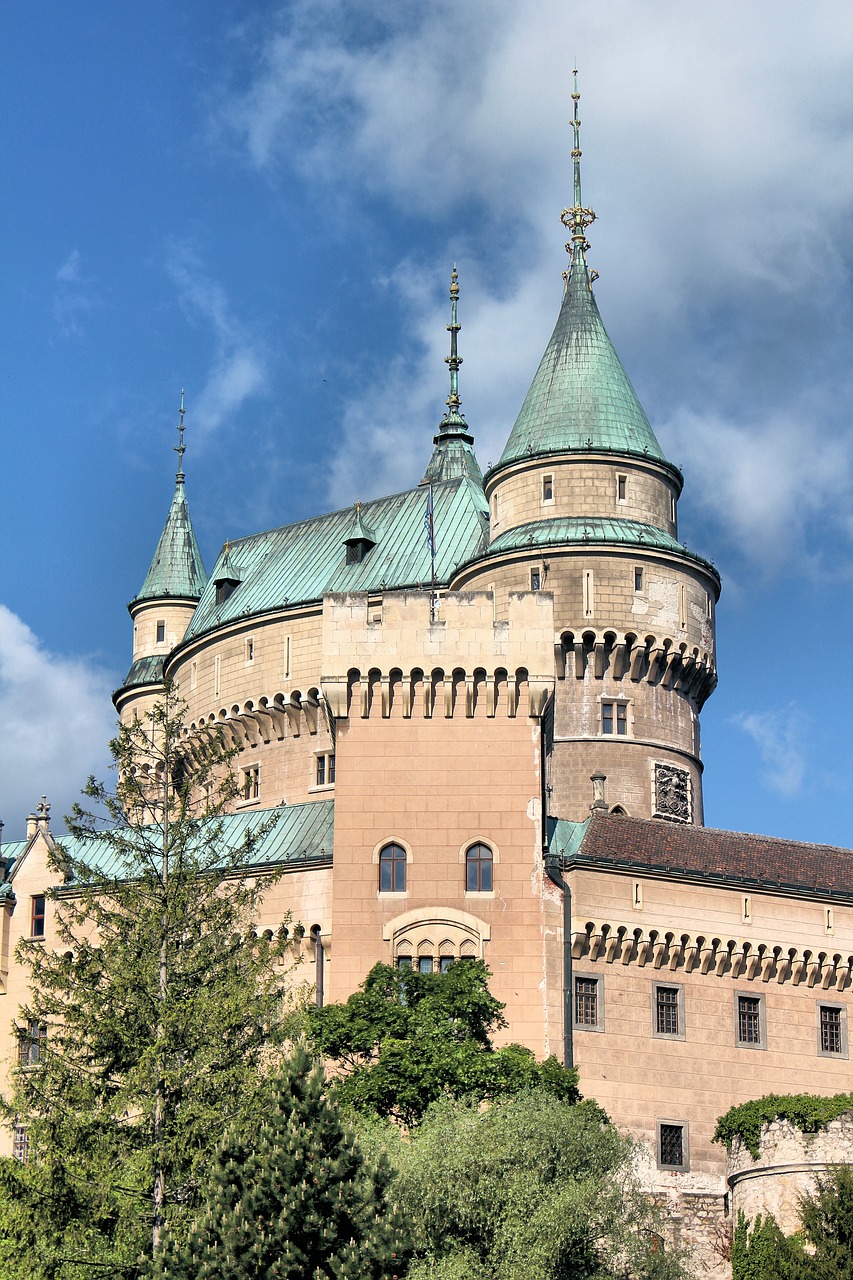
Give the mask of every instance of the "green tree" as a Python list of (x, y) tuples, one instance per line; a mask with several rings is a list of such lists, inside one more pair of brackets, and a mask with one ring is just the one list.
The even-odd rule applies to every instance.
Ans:
[(264, 1118), (254, 1130), (231, 1127), (216, 1156), (203, 1209), (183, 1242), (170, 1240), (156, 1258), (152, 1274), (165, 1280), (327, 1280), (390, 1280), (404, 1274), (408, 1248), (401, 1212), (388, 1198), (391, 1170), (383, 1156), (373, 1164), (363, 1154), (352, 1132), (345, 1127), (336, 1106), (326, 1098), (322, 1071), (302, 1048), (264, 1090)]
[(815, 1193), (801, 1199), (802, 1230), (788, 1237), (783, 1234), (772, 1216), (757, 1217), (751, 1228), (743, 1213), (739, 1214), (733, 1249), (733, 1280), (849, 1280), (853, 1273), (853, 1169), (845, 1165), (835, 1167), (829, 1174), (818, 1178)]
[(541, 1086), (569, 1102), (579, 1099), (576, 1072), (563, 1068), (553, 1057), (540, 1064), (529, 1050), (516, 1044), (494, 1051), (491, 1034), (506, 1024), (500, 1003), (488, 991), (489, 971), (481, 960), (455, 964), (444, 974), (422, 974), (377, 963), (358, 990), (346, 1001), (308, 1012), (308, 1033), (317, 1052), (334, 1064), (338, 1074), (335, 1087), (341, 1101), (361, 1111), (395, 1119), (409, 1126), (417, 1124), (432, 1103), (445, 1096), (483, 1101)]
[(617, 1132), (594, 1102), (566, 1103), (540, 1088), (482, 1106), (444, 1098), (428, 1110), (418, 1127), (406, 1135), (390, 1122), (359, 1120), (359, 1135), (370, 1152), (386, 1151), (399, 1176), (394, 1189), (409, 1218), (414, 1253), (407, 1280), (597, 1280), (629, 1274), (655, 1280), (675, 1280), (685, 1275), (679, 1255), (662, 1247), (662, 1225), (652, 1204), (641, 1192), (632, 1173), (634, 1143)]
[(2, 1110), (29, 1131), (29, 1162), (0, 1161), (0, 1183), (8, 1232), (28, 1245), (33, 1277), (71, 1277), (96, 1274), (133, 1275), (139, 1256), (150, 1255), (167, 1219), (178, 1221), (191, 1212), (218, 1139), (228, 1121), (251, 1105), (271, 1058), (286, 1036), (291, 960), (285, 921), (275, 938), (254, 936), (260, 895), (271, 882), (250, 875), (253, 852), (266, 827), (259, 827), (234, 848), (223, 837), (223, 811), (235, 794), (230, 753), (215, 735), (188, 753), (180, 705), (169, 691), (146, 719), (121, 728), (111, 747), (117, 778), (113, 791), (90, 779), (87, 810), (77, 805), (67, 824), (74, 843), (57, 851), (54, 868), (62, 883), (52, 893), (60, 945), (55, 952), (37, 941), (22, 941), (17, 956), (30, 970), (30, 997), (17, 1022), (23, 1057)]

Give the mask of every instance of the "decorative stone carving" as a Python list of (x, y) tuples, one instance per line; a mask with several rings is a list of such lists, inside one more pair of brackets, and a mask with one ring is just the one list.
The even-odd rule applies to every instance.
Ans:
[(690, 777), (688, 771), (670, 765), (655, 763), (654, 798), (655, 816), (672, 821), (689, 823), (691, 819)]

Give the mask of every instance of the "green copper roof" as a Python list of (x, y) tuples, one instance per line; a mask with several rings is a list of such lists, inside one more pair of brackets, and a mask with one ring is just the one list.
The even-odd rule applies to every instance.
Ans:
[(688, 549), (665, 530), (639, 521), (611, 518), (558, 517), (519, 525), (498, 536), (488, 549), (487, 555), (491, 556), (510, 551), (546, 546), (575, 545), (606, 546), (624, 546), (636, 549), (662, 550), (689, 559), (698, 564), (718, 582), (720, 578), (716, 570), (708, 561)]
[(642, 456), (665, 462), (664, 455), (603, 325), (591, 287), (585, 258), (581, 252), (573, 254), (573, 261), (557, 323), (500, 460), (499, 466), (531, 456), (593, 449)]
[(145, 579), (134, 603), (163, 598), (180, 598), (199, 599), (207, 581), (201, 555), (191, 521), (182, 478), (179, 476), (171, 506), (154, 556)]
[[(421, 486), (405, 492), (362, 504), (359, 517), (375, 542), (361, 562), (347, 565), (345, 541), (353, 535), (353, 511), (352, 507), (230, 543), (228, 555), (239, 584), (224, 603), (216, 605), (215, 581), (221, 574), (219, 558), (185, 635), (184, 643), (225, 623), (253, 615), (320, 600), (327, 593), (379, 591), (430, 585), (431, 575), (430, 555), (424, 523), (428, 490)], [(446, 584), (457, 564), (475, 557), (486, 548), (489, 510), (481, 486), (464, 475), (433, 483), (433, 493), (437, 583)]]
[(120, 688), (115, 692), (114, 696), (126, 690), (152, 684), (162, 684), (164, 657), (152, 655), (135, 660), (132, 664)]
[(481, 488), (483, 484), (483, 476), (470, 442), (470, 437), (453, 436), (448, 434), (439, 434), (435, 439), (435, 447), (421, 484), (435, 483), (446, 480), (462, 477), (467, 477)]

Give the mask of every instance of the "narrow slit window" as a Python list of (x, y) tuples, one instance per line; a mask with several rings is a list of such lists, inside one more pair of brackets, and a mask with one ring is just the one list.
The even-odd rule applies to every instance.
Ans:
[(549, 503), (553, 502), (554, 495), (553, 488), (553, 478), (551, 475), (543, 476), (542, 487), (542, 499), (544, 503)]
[(592, 570), (587, 570), (583, 572), (582, 584), (583, 586), (583, 611), (585, 617), (592, 617), (594, 612), (594, 582)]
[(165, 621), (158, 621), (156, 625), (156, 643), (165, 643)]
[(246, 663), (253, 663), (255, 655), (254, 638), (247, 638), (245, 648), (245, 657)]
[(617, 475), (617, 502), (624, 503), (627, 499), (627, 475)]
[(644, 586), (644, 572), (642, 567), (635, 567), (634, 572), (634, 589), (635, 593), (642, 593)]
[(541, 571), (539, 568), (531, 570), (531, 591), (541, 591)]

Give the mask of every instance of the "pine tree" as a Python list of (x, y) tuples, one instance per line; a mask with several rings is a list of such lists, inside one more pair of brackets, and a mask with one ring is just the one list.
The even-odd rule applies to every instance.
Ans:
[(152, 1274), (164, 1280), (388, 1280), (405, 1274), (406, 1236), (398, 1209), (387, 1201), (391, 1172), (384, 1159), (372, 1167), (325, 1094), (322, 1071), (300, 1047), (282, 1072), (269, 1083), (267, 1116), (254, 1131), (231, 1127), (219, 1150), (212, 1170), (205, 1207), (183, 1243), (169, 1241), (156, 1259)]
[(219, 737), (188, 743), (181, 705), (169, 689), (147, 718), (121, 727), (111, 747), (118, 780), (112, 791), (91, 779), (85, 793), (91, 807), (77, 807), (67, 822), (75, 844), (57, 850), (53, 866), (61, 885), (52, 894), (60, 946), (54, 951), (32, 941), (21, 942), (17, 957), (30, 969), (30, 996), (17, 1021), (23, 1040), (34, 1024), (46, 1032), (34, 1054), (14, 1073), (13, 1094), (1, 1102), (4, 1114), (29, 1130), (29, 1164), (0, 1159), (0, 1210), (5, 1199), (21, 1239), (35, 1240), (36, 1275), (69, 1277), (84, 1274), (134, 1275), (140, 1255), (150, 1257), (166, 1222), (189, 1218), (225, 1124), (251, 1106), (277, 1046), (285, 1042), (293, 957), (284, 920), (276, 938), (254, 936), (260, 897), (274, 878), (251, 876), (252, 852), (270, 824), (262, 824), (236, 848), (224, 841), (222, 817), (236, 793), (231, 754)]

